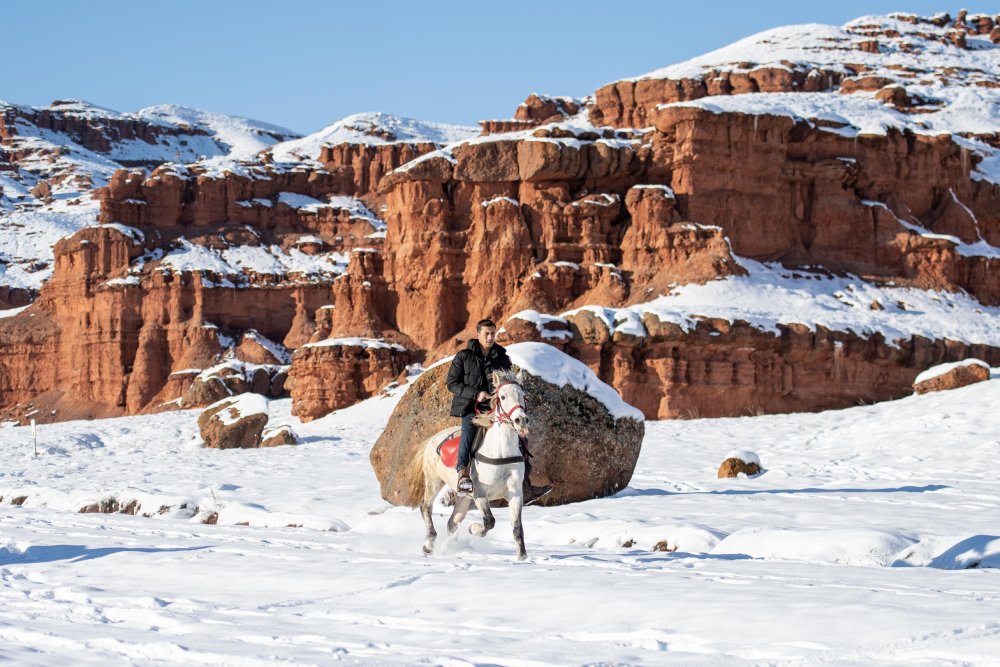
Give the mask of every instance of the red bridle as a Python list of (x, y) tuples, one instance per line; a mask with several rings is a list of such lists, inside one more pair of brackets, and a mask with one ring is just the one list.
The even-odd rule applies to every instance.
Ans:
[(517, 409), (521, 409), (527, 417), (527, 411), (524, 405), (518, 404), (512, 407), (509, 411), (504, 409), (502, 403), (502, 398), (499, 393), (502, 388), (508, 385), (512, 385), (520, 387), (523, 393), (523, 387), (517, 382), (509, 381), (503, 383), (496, 388), (494, 392), (497, 398), (495, 403), (488, 414), (495, 414), (499, 415), (492, 418), (493, 423), (508, 423), (514, 428), (513, 418), (512, 416)]

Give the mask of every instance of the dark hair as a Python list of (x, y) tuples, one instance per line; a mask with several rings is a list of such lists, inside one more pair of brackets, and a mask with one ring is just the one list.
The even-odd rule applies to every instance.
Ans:
[(481, 320), (477, 322), (476, 327), (476, 332), (479, 333), (483, 327), (491, 327), (495, 329), (496, 325), (494, 321), (490, 319), (486, 318)]

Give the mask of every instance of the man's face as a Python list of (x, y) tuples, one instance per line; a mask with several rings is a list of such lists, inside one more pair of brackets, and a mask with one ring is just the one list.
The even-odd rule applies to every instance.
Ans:
[(494, 344), (496, 332), (496, 328), (487, 326), (485, 326), (479, 329), (477, 339), (483, 350), (489, 350), (492, 346)]

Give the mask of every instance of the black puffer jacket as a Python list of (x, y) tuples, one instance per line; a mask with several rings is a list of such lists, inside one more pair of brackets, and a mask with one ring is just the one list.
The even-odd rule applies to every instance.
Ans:
[(478, 341), (474, 339), (469, 341), (468, 347), (460, 351), (454, 358), (447, 377), (447, 386), (449, 391), (454, 394), (450, 415), (456, 417), (461, 417), (474, 411), (475, 398), (479, 391), (491, 391), (493, 387), (489, 386), (489, 374), (495, 370), (508, 370), (513, 366), (503, 346), (494, 343), (484, 358), (482, 348)]

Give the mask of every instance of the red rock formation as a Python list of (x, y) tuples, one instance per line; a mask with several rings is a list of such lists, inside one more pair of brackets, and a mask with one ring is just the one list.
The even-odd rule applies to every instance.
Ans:
[(304, 421), (310, 421), (373, 395), (403, 372), (409, 357), (404, 348), (360, 339), (331, 340), (304, 346), (295, 352), (287, 384), (291, 390), (293, 398), (292, 413)]
[(515, 120), (528, 121), (549, 122), (553, 119), (565, 118), (576, 115), (581, 109), (580, 101), (564, 97), (555, 97), (540, 95), (533, 93), (516, 109)]
[(536, 127), (540, 124), (538, 121), (530, 120), (498, 119), (491, 119), (489, 120), (482, 120), (478, 122), (482, 129), (481, 134), (486, 135), (497, 134), (509, 132), (515, 132), (530, 129)]
[(655, 144), (666, 143), (662, 153), (669, 161), (679, 211), (687, 219), (721, 227), (737, 254), (758, 259), (780, 259), (788, 263), (817, 264), (877, 279), (892, 279), (926, 288), (967, 289), (986, 303), (997, 303), (1000, 287), (997, 276), (969, 282), (966, 267), (982, 260), (960, 257), (948, 241), (918, 236), (904, 227), (900, 220), (931, 228), (955, 199), (964, 202), (960, 209), (968, 222), (970, 211), (983, 238), (996, 240), (1000, 234), (1000, 210), (996, 207), (998, 187), (969, 179), (971, 161), (967, 153), (946, 136), (928, 137), (890, 131), (884, 136), (845, 137), (806, 126), (787, 117), (719, 114), (691, 107), (669, 107), (657, 111)]
[(378, 145), (350, 144), (346, 143), (330, 146), (323, 146), (319, 160), (333, 176), (340, 193), (359, 196), (378, 189), (379, 183), (385, 175), (404, 164), (437, 148), (434, 143), (395, 143)]
[(145, 246), (115, 227), (102, 226), (85, 229), (56, 245), (54, 273), (35, 304), (15, 317), (0, 319), (0, 344), (6, 352), (0, 359), (0, 403), (16, 418), (28, 411), (16, 404), (34, 402), (34, 409), (44, 409), (38, 421), (135, 413), (181, 397), (194, 376), (173, 376), (174, 371), (212, 366), (223, 349), (218, 330), (241, 331), (257, 327), (264, 335), (279, 340), (290, 330), (298, 301), (311, 312), (330, 300), (327, 284), (275, 284), (265, 287), (219, 287), (205, 275), (146, 269), (140, 278), (124, 279), (131, 263), (144, 252)]
[[(490, 125), (490, 130), (533, 128), (523, 133), (481, 138), (435, 153), (433, 143), (346, 144), (324, 147), (319, 162), (292, 167), (267, 158), (233, 167), (237, 173), (213, 174), (204, 166), (159, 168), (149, 175), (121, 170), (100, 192), (102, 222), (133, 226), (146, 234), (140, 244), (111, 226), (86, 230), (57, 245), (54, 276), (32, 309), (0, 322), (0, 406), (58, 409), (56, 418), (153, 410), (191, 390), (192, 373), (218, 362), (223, 338), (252, 328), (292, 349), (331, 338), (362, 336), (402, 344), (406, 354), (340, 346), (299, 349), (291, 386), (297, 412), (311, 418), (375, 392), (408, 362), (453, 352), (483, 315), (503, 320), (524, 309), (554, 314), (588, 305), (617, 307), (644, 302), (680, 283), (705, 282), (744, 272), (732, 255), (857, 274), (868, 281), (969, 292), (986, 304), (1000, 304), (1000, 261), (967, 252), (979, 240), (1000, 247), (1000, 187), (969, 177), (979, 158), (945, 135), (935, 137), (890, 130), (883, 136), (857, 134), (833, 121), (802, 122), (786, 116), (718, 113), (692, 106), (658, 108), (662, 103), (753, 92), (872, 92), (889, 105), (915, 113), (922, 102), (893, 80), (860, 64), (831, 71), (794, 63), (731, 63), (682, 80), (648, 79), (615, 82), (597, 91), (589, 116), (599, 127), (580, 128), (561, 120), (585, 109), (579, 99), (528, 97), (510, 126)], [(554, 342), (583, 359), (651, 417), (825, 408), (900, 395), (917, 371), (932, 362), (956, 360), (972, 352), (966, 345), (915, 340), (896, 349), (875, 338), (787, 327), (778, 335), (714, 321), (687, 332), (649, 321), (647, 337), (601, 333), (601, 321), (580, 310)], [(242, 274), (219, 276), (192, 270), (164, 270), (155, 253), (170, 252), (182, 236), (185, 243), (221, 251), (236, 246), (344, 253), (350, 259), (340, 275)], [(874, 24), (851, 28), (868, 53), (900, 33)], [(529, 326), (511, 324), (510, 337), (544, 336)], [(376, 233), (372, 210), (388, 225), (389, 234)], [(370, 132), (389, 142), (395, 138), (374, 127)]]
[(768, 412), (815, 411), (908, 396), (917, 373), (929, 366), (973, 356), (994, 365), (1000, 363), (1000, 349), (951, 341), (931, 341), (918, 337), (894, 347), (879, 339), (799, 325), (781, 326), (779, 334), (761, 331), (744, 323), (705, 318), (690, 332), (648, 314), (643, 320), (647, 336), (611, 335), (603, 321), (586, 310), (567, 316), (573, 337), (559, 342), (560, 347), (592, 368), (603, 381), (616, 387), (626, 401), (642, 410), (648, 418), (683, 418), (752, 415)]
[(697, 79), (655, 79), (623, 80), (606, 85), (596, 91), (594, 105), (589, 115), (594, 125), (610, 125), (616, 127), (646, 127), (652, 125), (652, 114), (659, 105), (691, 100), (714, 95), (727, 95), (760, 92), (820, 92), (830, 90), (840, 83), (843, 75), (840, 71), (797, 67), (790, 63), (791, 67), (753, 67), (750, 63), (741, 71), (710, 69)]
[(634, 290), (629, 301), (635, 303), (647, 300), (650, 294), (669, 293), (671, 284), (701, 283), (731, 275), (741, 275), (746, 273), (733, 259), (721, 228), (705, 226), (681, 221), (673, 192), (664, 186), (636, 186), (629, 190), (626, 203), (632, 221), (622, 240), (622, 266), (632, 267), (632, 283), (645, 285), (645, 290)]
[[(480, 316), (505, 317), (527, 308), (553, 313), (593, 303), (614, 306), (640, 302), (678, 282), (701, 282), (740, 273), (728, 247), (749, 258), (821, 265), (876, 279), (943, 289), (965, 288), (991, 304), (1000, 299), (995, 260), (961, 256), (948, 240), (915, 235), (900, 220), (972, 241), (1000, 237), (997, 187), (967, 177), (974, 161), (950, 140), (895, 133), (851, 139), (782, 117), (717, 114), (695, 108), (670, 108), (655, 112), (655, 129), (640, 142), (593, 132), (585, 138), (547, 136), (472, 142), (455, 148), (454, 161), (438, 155), (380, 180), (378, 192), (363, 193), (394, 231), (386, 240), (365, 238), (348, 211), (311, 213), (282, 204), (278, 194), (291, 191), (318, 199), (358, 185), (325, 172), (284, 172), (267, 167), (269, 180), (234, 175), (218, 178), (160, 170), (147, 179), (121, 172), (102, 193), (102, 218), (136, 226), (148, 232), (145, 247), (109, 227), (86, 231), (57, 248), (56, 272), (39, 303), (59, 342), (34, 335), (33, 366), (6, 361), (12, 378), (0, 391), (8, 405), (38, 393), (71, 386), (78, 397), (113, 411), (142, 411), (179, 397), (191, 383), (176, 371), (210, 366), (222, 349), (207, 322), (232, 332), (254, 328), (292, 348), (331, 336), (387, 337), (434, 356), (448, 351)], [(758, 404), (764, 409), (811, 409), (895, 395), (918, 367), (873, 340), (865, 353), (892, 359), (898, 378), (874, 390), (859, 379), (834, 390), (815, 380), (781, 393), (764, 374), (740, 390), (691, 390), (685, 403), (667, 377), (637, 371), (649, 345), (613, 339), (610, 366), (599, 366), (601, 375), (652, 416), (676, 416), (710, 403), (719, 414), (734, 414)], [(161, 247), (179, 234), (208, 247), (264, 243), (293, 246), (304, 232), (316, 234), (326, 247), (352, 251), (346, 274), (330, 283), (289, 285), (266, 276), (250, 276), (244, 288), (219, 287), (199, 276), (143, 270), (139, 285), (110, 286), (147, 247)], [(334, 355), (335, 374), (311, 359), (294, 376), (317, 375), (319, 384), (291, 382), (299, 413), (312, 416), (373, 393), (401, 371), (401, 359)], [(670, 355), (738, 356), (745, 347), (776, 364), (795, 357), (792, 350), (775, 345), (757, 334), (752, 343), (728, 350), (717, 337), (701, 352), (688, 336)], [(74, 362), (36, 382), (33, 369), (58, 355)], [(830, 352), (802, 354), (801, 366), (829, 364)], [(593, 363), (593, 353), (576, 342), (563, 345)], [(0, 335), (17, 329), (24, 314), (0, 324)], [(29, 344), (23, 332), (6, 338), (15, 347)], [(252, 303), (241, 297), (247, 287), (255, 290)], [(266, 199), (272, 206), (241, 204)], [(78, 304), (91, 303), (82, 319)]]

